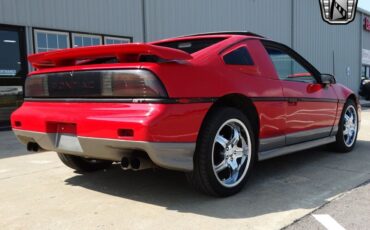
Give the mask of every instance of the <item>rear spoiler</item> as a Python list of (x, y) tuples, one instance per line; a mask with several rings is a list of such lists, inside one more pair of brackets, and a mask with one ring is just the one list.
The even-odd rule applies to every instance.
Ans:
[(85, 47), (68, 49), (35, 54), (29, 56), (28, 59), (32, 66), (38, 69), (42, 69), (77, 65), (79, 61), (92, 60), (103, 58), (116, 58), (120, 62), (128, 62), (134, 60), (138, 61), (137, 57), (144, 55), (153, 55), (165, 60), (172, 61), (178, 61), (191, 60), (193, 57), (189, 54), (183, 51), (176, 49), (153, 45), (137, 43), (131, 43), (129, 44)]

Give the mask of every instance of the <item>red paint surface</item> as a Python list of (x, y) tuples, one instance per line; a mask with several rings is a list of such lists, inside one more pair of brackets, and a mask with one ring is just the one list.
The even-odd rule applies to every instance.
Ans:
[[(134, 140), (138, 141), (171, 142), (194, 142), (204, 117), (211, 104), (178, 104), (164, 105), (160, 104), (110, 103), (63, 103), (25, 102), (22, 107), (12, 114), (12, 124), (18, 121), (22, 121), (22, 126), (13, 128), (32, 131), (53, 133), (60, 132), (77, 134), (79, 136), (89, 137)], [(118, 131), (121, 129), (130, 129), (134, 130), (134, 137), (120, 137)], [(73, 124), (77, 125), (73, 131)], [(60, 131), (63, 126), (65, 131)]]
[[(14, 128), (33, 131), (49, 132), (47, 123), (59, 123), (76, 124), (76, 133), (81, 136), (107, 138), (120, 138), (144, 141), (171, 142), (195, 142), (203, 120), (212, 104), (211, 103), (193, 104), (188, 104), (188, 98), (220, 98), (227, 95), (236, 94), (252, 98), (266, 97), (273, 98), (296, 97), (319, 99), (336, 99), (345, 100), (353, 92), (339, 84), (333, 85), (325, 88), (321, 85), (282, 81), (278, 79), (275, 69), (266, 51), (257, 37), (247, 41), (245, 36), (232, 35), (215, 45), (190, 55), (176, 50), (157, 48), (153, 42), (150, 46), (138, 45), (136, 51), (133, 45), (129, 46), (125, 45), (117, 46), (122, 53), (128, 53), (129, 47), (133, 53), (152, 52), (164, 57), (181, 59), (183, 62), (157, 63), (132, 62), (126, 63), (64, 66), (67, 60), (76, 60), (81, 54), (84, 59), (112, 53), (114, 47), (94, 47), (63, 51), (31, 57), (31, 61), (36, 64), (48, 57), (55, 64), (59, 54), (64, 63), (60, 66), (36, 71), (29, 75), (54, 72), (94, 70), (101, 69), (134, 69), (141, 68), (150, 70), (157, 75), (164, 85), (170, 98), (179, 98), (183, 104), (147, 104), (125, 103), (74, 103), (52, 102), (26, 102), (12, 116), (12, 123)], [(341, 112), (343, 106), (335, 102), (304, 102), (290, 103), (276, 100), (255, 102), (254, 106), (258, 112), (260, 128), (260, 138), (265, 138), (279, 136), (295, 132), (330, 126), (338, 123)], [(223, 55), (240, 46), (245, 46), (252, 56), (255, 66), (251, 67), (225, 65), (222, 59)], [(133, 137), (118, 137), (118, 129), (132, 129), (134, 133)], [(16, 122), (20, 122), (23, 126), (15, 127)], [(221, 37), (216, 35), (207, 37)]]

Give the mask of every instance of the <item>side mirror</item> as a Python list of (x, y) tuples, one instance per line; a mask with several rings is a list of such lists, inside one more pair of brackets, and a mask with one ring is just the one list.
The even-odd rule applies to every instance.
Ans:
[(325, 85), (336, 84), (336, 80), (334, 76), (330, 74), (321, 74), (321, 83)]

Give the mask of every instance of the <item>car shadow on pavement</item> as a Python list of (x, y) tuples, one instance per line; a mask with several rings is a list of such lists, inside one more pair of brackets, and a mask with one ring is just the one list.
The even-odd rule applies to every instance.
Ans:
[(0, 131), (0, 151), (1, 149), (0, 156), (0, 160), (6, 158), (22, 156), (30, 154), (36, 154), (33, 152), (29, 152), (27, 151), (27, 147), (19, 142), (12, 131), (6, 130), (4, 131)]
[(118, 165), (114, 165), (111, 169), (105, 171), (82, 175), (77, 175), (67, 179), (66, 184), (73, 186), (79, 186), (109, 195), (151, 204), (184, 213), (191, 213), (219, 218), (239, 218), (254, 217), (271, 213), (300, 209), (311, 209), (321, 205), (329, 199), (350, 189), (357, 186), (370, 178), (370, 156), (369, 152), (370, 142), (359, 141), (355, 150), (348, 154), (339, 154), (331, 152), (325, 148), (318, 148), (297, 153), (262, 162), (257, 163), (254, 174), (249, 180), (247, 185), (240, 193), (228, 198), (223, 199), (205, 196), (195, 191), (186, 183), (186, 179), (183, 173), (161, 170), (149, 170), (136, 172), (122, 171)]

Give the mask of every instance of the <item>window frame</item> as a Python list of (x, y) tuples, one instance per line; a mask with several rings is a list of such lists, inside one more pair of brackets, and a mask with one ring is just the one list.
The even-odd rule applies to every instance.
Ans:
[[(100, 40), (99, 45), (103, 45), (103, 37), (104, 36), (95, 34), (81, 33), (71, 32), (71, 40), (72, 42), (70, 47), (73, 48), (82, 47), (87, 47), (85, 46), (77, 46), (75, 47), (75, 37), (78, 36), (82, 37), (83, 39), (83, 37), (94, 38), (98, 38)], [(92, 46), (94, 46), (93, 44)]]
[[(308, 71), (316, 81), (316, 83), (321, 84), (322, 84), (321, 75), (320, 71), (319, 71), (309, 62), (299, 54), (291, 48), (283, 44), (277, 42), (266, 40), (261, 40), (262, 43), (265, 49), (266, 53), (269, 57), (271, 61), (272, 62), (271, 58), (267, 51), (267, 48), (269, 48), (277, 50), (282, 52), (288, 55), (294, 60)], [(279, 80), (283, 81), (287, 81), (288, 80), (281, 79), (280, 80), (279, 75), (274, 64), (273, 63), (274, 68)], [(301, 81), (297, 81), (291, 80), (289, 81), (296, 82), (297, 82), (309, 84), (309, 83)]]
[[(71, 46), (70, 41), (71, 43), (70, 33), (69, 33), (65, 31), (52, 30), (44, 29), (35, 29), (33, 30), (34, 44), (34, 49), (35, 53), (41, 53), (37, 51), (41, 48), (38, 46), (37, 40), (38, 36), (37, 34), (38, 32), (41, 33), (51, 34), (60, 35), (66, 35), (67, 37), (67, 46), (66, 48), (70, 48)], [(59, 46), (56, 50), (60, 49)], [(45, 52), (52, 51), (50, 50), (49, 50)], [(46, 47), (47, 49), (49, 48), (47, 47)], [(64, 49), (66, 49), (65, 48), (61, 48)]]
[(105, 45), (105, 37), (109, 37), (116, 38), (125, 39), (131, 43), (133, 42), (133, 37), (131, 36), (125, 36), (113, 35), (97, 33), (92, 33), (80, 31), (68, 30), (53, 29), (38, 27), (33, 27), (32, 30), (32, 35), (33, 53), (37, 53), (36, 46), (37, 40), (36, 42), (35, 30), (49, 31), (56, 32), (60, 32), (69, 34), (68, 45), (69, 47), (67, 48), (73, 48), (72, 45), (73, 41), (72, 40), (72, 35), (73, 33), (82, 34), (88, 34), (100, 36), (104, 39), (102, 39), (102, 44)]
[(131, 43), (132, 41), (132, 39), (127, 37), (119, 37), (107, 35), (105, 35), (103, 39), (104, 41), (104, 43), (102, 44), (107, 45), (114, 45), (112, 44), (107, 44), (107, 39), (126, 41), (127, 41), (126, 43), (122, 43), (122, 44)]

